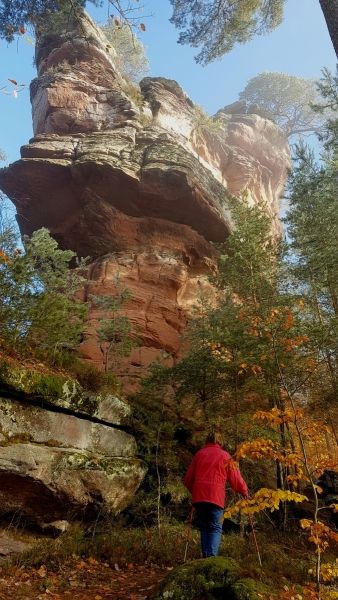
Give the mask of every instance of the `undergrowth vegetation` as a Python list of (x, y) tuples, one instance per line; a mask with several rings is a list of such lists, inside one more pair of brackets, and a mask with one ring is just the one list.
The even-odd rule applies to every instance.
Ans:
[[(137, 528), (130, 528), (112, 521), (105, 521), (92, 529), (85, 530), (82, 526), (76, 525), (56, 539), (41, 539), (33, 549), (17, 558), (15, 564), (24, 568), (33, 567), (38, 568), (43, 565), (48, 569), (57, 570), (70, 561), (92, 558), (122, 569), (132, 565), (155, 565), (172, 567), (200, 557), (199, 534), (196, 528), (191, 529), (189, 524), (175, 523), (163, 523), (160, 533), (157, 527)], [(282, 532), (273, 527), (257, 530), (257, 541), (261, 552), (262, 566), (259, 564), (252, 535), (249, 531), (244, 537), (235, 533), (223, 535), (220, 551), (220, 555), (232, 559), (239, 564), (241, 578), (252, 578), (269, 587), (273, 598), (277, 597), (276, 580), (281, 588), (289, 585), (291, 580), (295, 586), (302, 586), (307, 583), (311, 570), (315, 568), (314, 558), (311, 554), (306, 537), (300, 533), (296, 537), (290, 532)], [(334, 561), (334, 555), (330, 554), (327, 559)], [(332, 585), (333, 579), (327, 581), (328, 586)]]

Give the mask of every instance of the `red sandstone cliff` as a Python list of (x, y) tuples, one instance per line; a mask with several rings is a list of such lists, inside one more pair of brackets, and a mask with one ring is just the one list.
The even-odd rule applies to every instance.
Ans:
[[(87, 15), (83, 15), (82, 19), (64, 23), (59, 33), (51, 30), (39, 40), (36, 53), (38, 74), (31, 87), (35, 138), (21, 150), (23, 158), (0, 172), (0, 187), (14, 202), (18, 210), (18, 220), (22, 233), (28, 234), (45, 225), (64, 248), (73, 248), (79, 255), (92, 257), (85, 294), (115, 294), (117, 275), (122, 286), (129, 289), (132, 296), (124, 308), (140, 343), (127, 361), (132, 375), (142, 374), (146, 365), (163, 353), (175, 358), (179, 350), (181, 337), (186, 325), (187, 311), (203, 288), (208, 288), (207, 275), (215, 260), (215, 252), (211, 242), (223, 241), (231, 230), (231, 217), (227, 202), (230, 195), (238, 196), (245, 190), (248, 203), (263, 202), (277, 229), (279, 201), (290, 160), (288, 145), (281, 131), (271, 122), (255, 114), (232, 114), (227, 109), (219, 112), (223, 126), (214, 133), (203, 132), (197, 135), (198, 110), (176, 82), (160, 78), (145, 78), (136, 91), (124, 80), (115, 67), (114, 52)], [(94, 308), (89, 315), (88, 330), (81, 350), (84, 357), (102, 366), (102, 353), (97, 342), (97, 315)]]

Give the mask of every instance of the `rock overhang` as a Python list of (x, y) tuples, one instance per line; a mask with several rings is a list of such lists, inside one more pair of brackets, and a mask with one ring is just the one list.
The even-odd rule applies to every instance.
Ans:
[[(23, 158), (0, 172), (0, 186), (14, 201), (18, 209), (18, 219), (23, 233), (30, 235), (33, 231), (44, 226), (57, 235), (66, 222), (84, 224), (86, 205), (93, 204), (98, 215), (102, 204), (106, 204), (129, 217), (160, 219), (190, 227), (209, 241), (222, 242), (226, 237), (231, 227), (231, 220), (227, 202), (227, 193), (221, 185), (183, 146), (176, 145), (172, 136), (164, 135), (156, 129), (134, 135), (134, 141), (128, 131), (118, 130), (103, 133), (91, 133), (86, 138), (73, 136), (71, 142), (67, 137), (42, 135), (22, 149)], [(62, 240), (65, 246), (79, 252), (74, 239)], [(116, 249), (117, 245), (115, 239), (110, 250)], [(109, 144), (114, 147), (114, 151), (109, 152)], [(93, 247), (92, 256), (98, 255)], [(91, 222), (86, 225), (90, 233)], [(103, 141), (108, 144), (102, 148)]]
[[(182, 336), (202, 284), (210, 297), (213, 293), (207, 278), (218, 262), (214, 242), (223, 242), (232, 230), (230, 203), (240, 201), (263, 207), (271, 219), (271, 228), (276, 237), (280, 236), (279, 203), (290, 161), (288, 143), (276, 125), (256, 113), (250, 114), (237, 103), (209, 117), (189, 97), (175, 81), (160, 77), (145, 78), (136, 86), (127, 81), (116, 68), (115, 51), (88, 16), (84, 12), (75, 19), (63, 21), (59, 14), (55, 23), (44, 23), (38, 37), (36, 56), (38, 76), (31, 87), (35, 136), (22, 150), (22, 159), (0, 172), (0, 186), (18, 207), (18, 223), (23, 234), (30, 234), (40, 227), (47, 227), (63, 248), (71, 248), (80, 256), (90, 257), (94, 262), (89, 266), (83, 294), (84, 299), (91, 293), (114, 295), (117, 290), (108, 274), (121, 275), (121, 285), (132, 290), (133, 298), (122, 309), (131, 322), (141, 345), (131, 353), (129, 364), (139, 377), (150, 362), (163, 352), (175, 361), (179, 355)], [(98, 315), (91, 309), (81, 355), (102, 369), (102, 354), (97, 337)]]

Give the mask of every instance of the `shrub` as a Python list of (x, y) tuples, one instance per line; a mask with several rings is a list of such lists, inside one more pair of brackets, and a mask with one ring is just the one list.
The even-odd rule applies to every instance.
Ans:
[(79, 341), (83, 330), (86, 311), (86, 305), (75, 298), (75, 292), (83, 282), (77, 269), (69, 269), (76, 255), (71, 251), (64, 251), (58, 248), (58, 244), (45, 228), (35, 232), (30, 238), (24, 238), (25, 249), (24, 253), (19, 247), (18, 237), (12, 225), (5, 225), (0, 230), (0, 296), (2, 300), (0, 307), (0, 315), (1, 345), (29, 355), (37, 350), (40, 356), (53, 362), (64, 349), (74, 347)]

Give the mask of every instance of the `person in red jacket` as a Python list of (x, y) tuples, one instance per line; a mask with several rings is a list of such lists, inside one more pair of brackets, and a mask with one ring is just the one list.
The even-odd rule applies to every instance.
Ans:
[(226, 496), (225, 485), (229, 484), (234, 491), (245, 497), (249, 494), (247, 486), (239, 470), (234, 464), (231, 457), (222, 447), (223, 441), (220, 432), (213, 432), (207, 436), (206, 445), (196, 453), (184, 478), (184, 484), (192, 495), (192, 502), (197, 514), (200, 529), (202, 553), (203, 557), (217, 556), (221, 539), (224, 509)]

